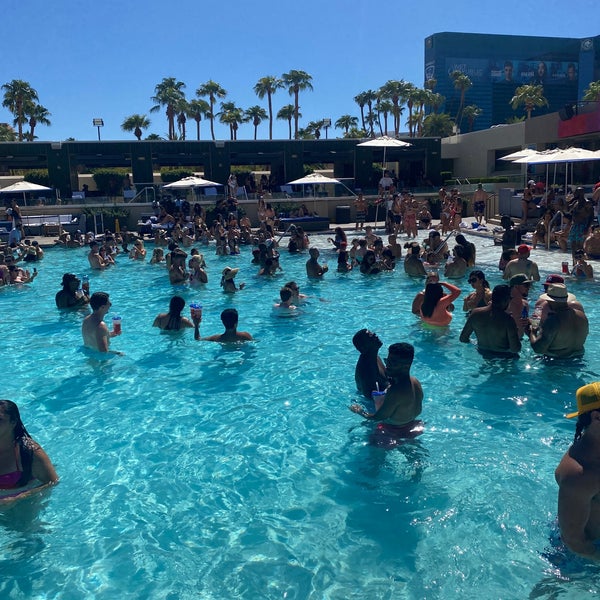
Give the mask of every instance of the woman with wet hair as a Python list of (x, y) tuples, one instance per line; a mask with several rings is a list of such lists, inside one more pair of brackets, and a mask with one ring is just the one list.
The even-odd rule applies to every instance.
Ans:
[(30, 495), (58, 482), (58, 476), (48, 456), (37, 442), (33, 440), (23, 425), (17, 405), (12, 401), (4, 399), (0, 401), (0, 504), (5, 504)]

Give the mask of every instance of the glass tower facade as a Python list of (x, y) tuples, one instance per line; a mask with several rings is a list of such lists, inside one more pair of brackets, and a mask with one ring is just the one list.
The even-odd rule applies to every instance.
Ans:
[[(509, 118), (526, 116), (523, 109), (512, 110), (510, 102), (518, 87), (525, 84), (541, 84), (549, 106), (535, 109), (533, 116), (559, 111), (567, 104), (573, 104), (579, 101), (590, 82), (600, 80), (600, 36), (588, 38), (560, 38), (459, 33), (436, 33), (425, 39), (425, 81), (436, 79), (434, 91), (445, 97), (445, 105), (440, 109), (455, 118), (460, 108), (461, 92), (455, 88), (450, 74), (458, 70), (470, 78), (472, 85), (465, 93), (464, 105), (475, 105), (483, 111), (473, 124), (473, 131), (484, 129), (507, 122)], [(461, 133), (470, 131), (468, 120), (462, 119)]]

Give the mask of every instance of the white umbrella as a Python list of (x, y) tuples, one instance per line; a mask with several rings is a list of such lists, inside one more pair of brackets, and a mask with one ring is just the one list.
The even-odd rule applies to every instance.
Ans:
[(205, 179), (198, 176), (189, 176), (177, 181), (164, 185), (163, 188), (172, 189), (188, 189), (196, 187), (205, 187), (218, 186), (223, 185)]
[(381, 136), (366, 141), (356, 145), (358, 146), (373, 147), (379, 147), (384, 149), (383, 156), (383, 167), (385, 171), (386, 165), (386, 154), (387, 148), (392, 147), (396, 148), (403, 147), (407, 147), (411, 146), (411, 144), (398, 139), (387, 136)]
[(498, 160), (515, 161), (518, 159), (526, 158), (529, 156), (534, 156), (539, 153), (535, 150), (530, 149), (525, 147), (525, 149), (517, 151), (501, 157)]
[[(287, 185), (312, 185), (313, 195), (313, 202), (316, 203), (315, 190), (315, 185), (330, 184), (338, 184), (342, 185), (348, 189), (344, 184), (337, 179), (329, 177), (317, 172), (314, 172), (303, 177), (289, 182), (288, 181)], [(349, 190), (353, 195), (355, 194)]]
[(33, 192), (52, 191), (52, 188), (26, 181), (20, 181), (15, 183), (1, 189), (0, 190), (1, 193), (22, 193), (23, 195), (24, 204), (26, 205), (26, 192)]
[[(526, 158), (521, 158), (512, 162), (516, 163), (539, 164), (551, 164), (579, 162), (596, 160), (600, 160), (600, 153), (575, 147), (565, 149), (557, 148), (539, 152), (534, 156)], [(565, 194), (568, 186), (568, 167), (565, 168)]]

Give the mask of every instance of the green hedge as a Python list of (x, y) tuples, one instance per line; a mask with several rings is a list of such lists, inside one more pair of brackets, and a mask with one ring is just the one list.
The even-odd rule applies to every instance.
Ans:
[(114, 168), (110, 169), (96, 169), (92, 170), (92, 175), (97, 188), (102, 195), (111, 196), (121, 195), (123, 190), (123, 184), (124, 180), (128, 175), (129, 171), (124, 168)]
[(165, 168), (160, 170), (161, 179), (165, 183), (171, 183), (179, 180), (183, 178), (193, 176), (194, 172), (190, 169), (178, 168)]
[(25, 181), (48, 187), (52, 187), (47, 169), (38, 169), (36, 170), (31, 170), (26, 172), (24, 176)]

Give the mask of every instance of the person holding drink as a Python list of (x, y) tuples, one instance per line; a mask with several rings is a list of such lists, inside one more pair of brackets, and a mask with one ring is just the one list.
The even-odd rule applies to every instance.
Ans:
[(85, 347), (104, 353), (111, 352), (117, 354), (122, 353), (109, 350), (110, 338), (114, 337), (121, 334), (120, 321), (119, 322), (118, 330), (109, 331), (107, 326), (103, 319), (109, 310), (112, 304), (107, 293), (103, 292), (95, 292), (91, 297), (89, 303), (93, 312), (85, 318), (82, 324), (82, 334)]
[(89, 280), (86, 291), (85, 287), (85, 280), (81, 290), (79, 287), (81, 282), (75, 274), (69, 273), (64, 273), (62, 280), (62, 289), (55, 295), (55, 301), (57, 308), (63, 309), (80, 308), (86, 306), (89, 302)]

